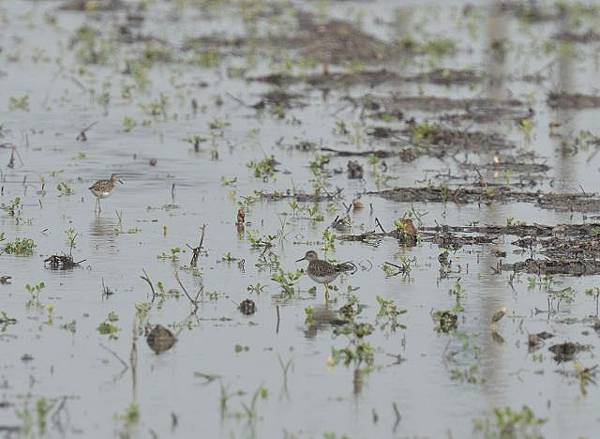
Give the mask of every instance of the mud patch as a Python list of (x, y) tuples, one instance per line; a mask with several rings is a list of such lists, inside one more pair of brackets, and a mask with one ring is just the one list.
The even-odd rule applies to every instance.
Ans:
[(313, 202), (330, 201), (341, 197), (342, 189), (339, 189), (332, 193), (314, 193), (296, 192), (288, 189), (286, 192), (261, 192), (257, 194), (262, 199), (268, 201), (278, 201), (292, 199), (299, 202)]
[(521, 202), (534, 204), (541, 208), (562, 211), (585, 212), (597, 212), (600, 208), (600, 199), (596, 194), (574, 193), (544, 193), (540, 191), (536, 192), (514, 191), (509, 187), (504, 186), (492, 187), (449, 188), (444, 186), (438, 187), (402, 187), (388, 190), (367, 192), (368, 195), (380, 196), (385, 199), (398, 202), (438, 202), (443, 203), (452, 202), (458, 204), (477, 203), (490, 204), (494, 202)]
[(580, 33), (570, 31), (566, 31), (558, 33), (552, 36), (552, 38), (561, 41), (586, 44), (588, 43), (600, 41), (600, 34), (597, 33), (590, 29), (586, 32)]
[(554, 354), (554, 360), (559, 363), (573, 360), (577, 354), (583, 351), (589, 351), (592, 347), (588, 345), (583, 345), (578, 343), (568, 342), (563, 342), (565, 343), (555, 344), (548, 349)]
[(547, 100), (547, 105), (552, 108), (571, 109), (578, 109), (595, 108), (600, 107), (600, 96), (580, 94), (556, 93), (549, 93)]
[(63, 3), (59, 8), (59, 10), (66, 11), (91, 12), (95, 12), (117, 11), (125, 8), (124, 3), (120, 0), (73, 0)]
[(472, 85), (480, 83), (484, 80), (484, 76), (482, 73), (472, 70), (450, 69), (435, 69), (428, 72), (421, 73), (413, 76), (404, 78), (405, 81), (424, 83), (430, 83), (440, 85)]
[(505, 271), (524, 272), (531, 274), (542, 275), (557, 275), (557, 274), (574, 276), (595, 275), (600, 274), (600, 262), (591, 260), (563, 259), (550, 260), (548, 259), (543, 260), (539, 259), (527, 259), (526, 261), (509, 264), (500, 264), (501, 270)]
[[(392, 113), (401, 112), (407, 110), (417, 110), (431, 112), (440, 112), (454, 110), (461, 110), (469, 112), (473, 112), (473, 118), (479, 112), (485, 111), (489, 113), (497, 112), (501, 116), (503, 110), (525, 109), (525, 105), (522, 101), (515, 99), (499, 100), (484, 98), (469, 98), (461, 99), (431, 96), (405, 96), (396, 94), (391, 96), (381, 96), (367, 95), (358, 102), (368, 111), (384, 111)], [(350, 101), (355, 101), (351, 97)]]

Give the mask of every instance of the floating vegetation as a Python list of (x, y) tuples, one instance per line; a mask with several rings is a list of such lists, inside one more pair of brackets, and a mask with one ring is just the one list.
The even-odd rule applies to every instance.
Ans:
[[(3, 347), (0, 435), (32, 437), (139, 437), (192, 437), (200, 431), (206, 436), (303, 438), (398, 437), (534, 439), (566, 432), (573, 437), (595, 437), (600, 398), (595, 340), (600, 333), (600, 196), (597, 190), (600, 144), (600, 101), (596, 85), (599, 6), (575, 1), (433, 2), (245, 0), (141, 1), (108, 0), (0, 1), (0, 295), (0, 341)], [(85, 371), (85, 385), (73, 386), (74, 371)], [(415, 396), (425, 392), (431, 404), (415, 404)], [(343, 414), (353, 413), (351, 428), (344, 420)], [(456, 414), (476, 421), (457, 423)], [(491, 394), (497, 408), (487, 413)]]
[(447, 333), (457, 329), (458, 325), (458, 318), (457, 314), (447, 310), (443, 311), (435, 311), (432, 316), (434, 321), (438, 325), (434, 328), (436, 332)]
[(109, 340), (116, 340), (121, 329), (115, 324), (119, 319), (115, 312), (110, 312), (104, 321), (98, 325), (97, 330), (100, 335), (108, 336)]
[(30, 238), (22, 238), (18, 237), (12, 242), (10, 242), (4, 245), (4, 252), (18, 256), (31, 256), (36, 246), (35, 242)]
[(494, 409), (494, 419), (478, 419), (474, 421), (474, 429), (476, 433), (485, 438), (504, 439), (520, 438), (525, 439), (543, 439), (540, 428), (547, 420), (541, 418), (537, 418), (532, 410), (525, 405), (521, 410), (514, 410), (509, 407)]

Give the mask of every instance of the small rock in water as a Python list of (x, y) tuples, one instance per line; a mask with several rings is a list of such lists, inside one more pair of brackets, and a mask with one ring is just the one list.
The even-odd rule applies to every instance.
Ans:
[(155, 325), (151, 331), (147, 334), (146, 340), (150, 348), (157, 354), (159, 354), (168, 350), (173, 347), (173, 346), (177, 340), (176, 338), (170, 330), (161, 325)]
[(239, 308), (240, 312), (245, 315), (251, 315), (255, 313), (256, 311), (256, 307), (255, 302), (250, 299), (245, 299), (240, 303)]
[(576, 354), (582, 351), (590, 350), (590, 346), (582, 345), (578, 343), (570, 342), (564, 342), (552, 346), (548, 349), (554, 354), (554, 360), (558, 363), (574, 360)]
[(364, 174), (364, 171), (362, 166), (356, 161), (349, 161), (347, 164), (347, 168), (348, 178), (351, 179), (362, 179)]
[(0, 276), (0, 284), (10, 284), (11, 282), (12, 277), (10, 276)]

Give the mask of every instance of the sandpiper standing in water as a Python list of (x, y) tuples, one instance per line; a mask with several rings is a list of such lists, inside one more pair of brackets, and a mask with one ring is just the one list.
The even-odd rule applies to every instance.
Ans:
[(306, 252), (304, 257), (296, 261), (297, 262), (305, 260), (309, 261), (309, 263), (306, 271), (308, 275), (312, 280), (325, 286), (326, 299), (328, 299), (328, 284), (334, 281), (340, 274), (349, 272), (354, 273), (356, 270), (356, 266), (350, 262), (346, 262), (339, 264), (333, 264), (325, 260), (320, 259), (315, 251), (311, 250)]
[(97, 211), (100, 212), (101, 210), (100, 203), (100, 199), (106, 198), (111, 195), (114, 191), (116, 187), (116, 182), (123, 184), (123, 182), (116, 174), (112, 174), (110, 179), (102, 179), (95, 182), (89, 189), (93, 194), (96, 198), (97, 202)]

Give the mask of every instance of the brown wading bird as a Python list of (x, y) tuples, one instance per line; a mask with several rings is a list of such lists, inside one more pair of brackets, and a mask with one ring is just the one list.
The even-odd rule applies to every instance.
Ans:
[(410, 218), (406, 218), (402, 220), (402, 222), (403, 232), (407, 235), (411, 236), (412, 237), (416, 237), (418, 232), (413, 222)]
[(295, 262), (299, 262), (305, 260), (309, 261), (309, 263), (306, 271), (308, 275), (312, 280), (325, 286), (326, 299), (328, 296), (328, 284), (332, 282), (342, 273), (348, 273), (353, 274), (358, 269), (352, 262), (346, 262), (338, 264), (333, 264), (319, 258), (316, 252), (312, 250), (306, 252), (304, 257)]
[(101, 210), (100, 203), (100, 199), (106, 198), (112, 194), (116, 187), (117, 182), (123, 184), (123, 182), (116, 174), (112, 174), (110, 179), (105, 179), (96, 181), (89, 189), (93, 194), (96, 198), (97, 202), (97, 211), (100, 212)]

